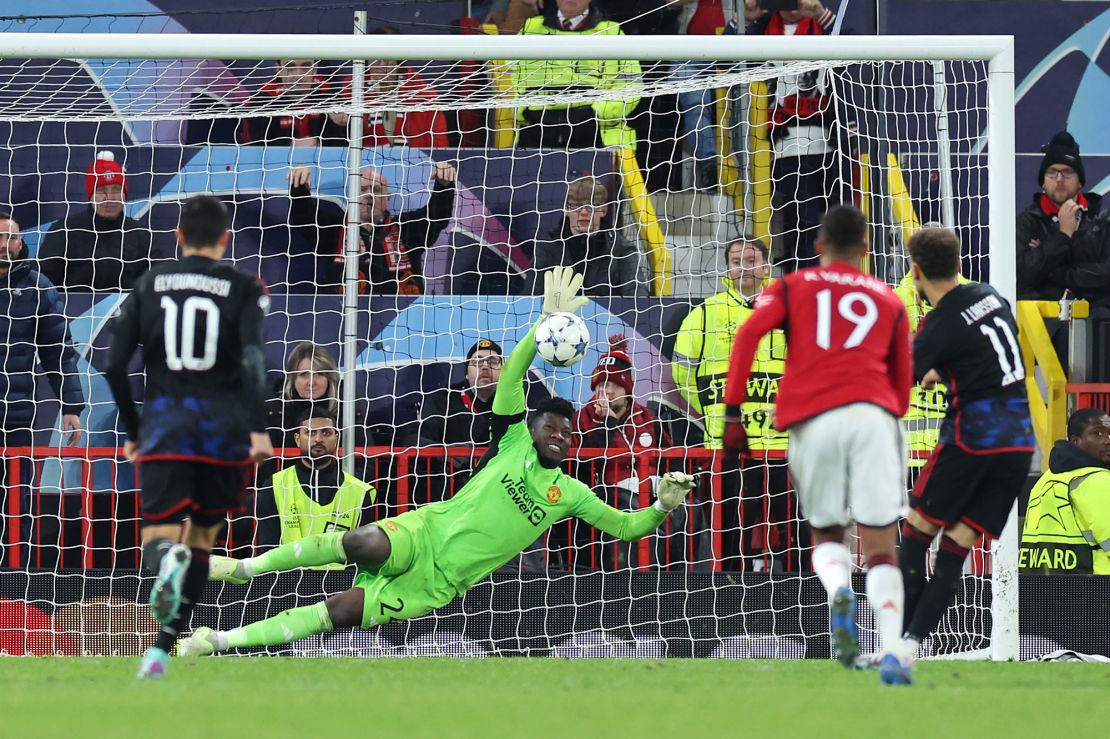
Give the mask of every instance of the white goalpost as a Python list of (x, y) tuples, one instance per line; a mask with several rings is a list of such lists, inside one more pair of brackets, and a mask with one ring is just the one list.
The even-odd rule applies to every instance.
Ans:
[[(774, 86), (820, 79), (828, 137), (828, 170), (817, 174), (829, 202), (857, 202), (872, 222), (871, 268), (894, 288), (907, 272), (904, 240), (920, 223), (934, 219), (960, 231), (971, 279), (985, 279), (1016, 305), (1014, 76), (1013, 39), (1007, 36), (856, 36), (852, 37), (368, 35), (363, 13), (354, 35), (114, 34), (0, 33), (0, 117), (13, 163), (10, 204), (40, 265), (50, 232), (78, 241), (66, 217), (83, 210), (86, 171), (99, 149), (113, 149), (131, 188), (124, 210), (162, 251), (146, 260), (171, 257), (175, 206), (193, 193), (216, 193), (233, 205), (232, 259), (271, 282), (273, 305), (266, 336), (276, 393), (287, 392), (284, 359), (304, 340), (327, 346), (336, 355), (345, 469), (374, 478), (381, 518), (450, 495), (472, 457), (447, 441), (429, 445), (422, 422), (434, 388), (461, 380), (456, 368), (478, 338), (494, 338), (508, 352), (526, 329), (535, 301), (529, 282), (539, 243), (569, 218), (573, 185), (588, 178), (603, 182), (608, 199), (581, 203), (634, 250), (635, 277), (595, 292), (585, 316), (595, 343), (583, 364), (570, 370), (534, 366), (533, 390), (569, 396), (578, 408), (591, 397), (590, 371), (607, 349), (606, 336), (629, 335), (637, 399), (670, 417), (663, 429), (708, 428), (697, 401), (683, 393), (671, 360), (681, 316), (722, 288), (724, 244), (742, 235), (767, 241), (774, 270), (784, 269), (783, 246), (809, 227), (788, 221), (804, 211), (809, 197), (785, 192), (775, 171)], [(725, 507), (745, 505), (720, 488), (720, 456), (701, 442), (674, 440), (671, 449), (632, 450), (620, 473), (603, 457), (584, 457), (578, 470), (624, 508), (649, 498), (651, 477), (668, 464), (702, 472), (695, 501), (651, 542), (625, 549), (564, 524), (456, 606), (374, 635), (340, 635), (296, 645), (285, 654), (475, 654), (817, 656), (828, 622), (813, 576), (777, 549), (806, 547), (770, 524), (770, 503), (731, 522)], [(138, 571), (134, 472), (113, 450), (122, 443), (97, 364), (121, 291), (93, 284), (58, 285), (74, 346), (90, 435), (78, 448), (66, 447), (54, 418), (37, 417), (27, 429), (34, 441), (7, 448), (0, 534), (0, 600), (43, 612), (43, 634), (22, 636), (27, 654), (137, 651), (156, 631), (138, 608), (150, 580)], [(929, 656), (1019, 659), (1016, 510), (1001, 537), (968, 576)], [(193, 620), (227, 628), (349, 586), (349, 573), (331, 571), (262, 578), (245, 587), (212, 583)], [(513, 148), (527, 111), (621, 104), (627, 121), (598, 118), (599, 131), (624, 127), (640, 138), (638, 146)], [(715, 187), (696, 192), (679, 172), (692, 136), (658, 131), (678, 124), (690, 93), (710, 99)], [(369, 169), (380, 175), (393, 239), (411, 242), (392, 254), (386, 288), (363, 242)], [(315, 60), (313, 88), (296, 96), (264, 93), (276, 60)], [(605, 78), (606, 86), (521, 83), (526, 60)], [(226, 550), (242, 553), (259, 547), (258, 493), (230, 528)], [(242, 122), (266, 119), (314, 133), (285, 141), (262, 140)], [(727, 571), (728, 541), (765, 546), (766, 557), (744, 557), (743, 571)], [(446, 119), (446, 145), (421, 143), (415, 121)], [(670, 62), (709, 62), (693, 75), (676, 76)], [(307, 191), (291, 189), (289, 176), (300, 167), (309, 173)], [(765, 472), (783, 464), (781, 449), (766, 453)], [(433, 215), (446, 189), (452, 191), (447, 217)], [(602, 64), (639, 60), (607, 78)], [(0, 646), (17, 633), (0, 618)], [(547, 240), (568, 249), (574, 229)], [(795, 506), (781, 531), (800, 530)], [(458, 183), (448, 185), (441, 164), (458, 171)], [(415, 94), (417, 77), (433, 92)]]

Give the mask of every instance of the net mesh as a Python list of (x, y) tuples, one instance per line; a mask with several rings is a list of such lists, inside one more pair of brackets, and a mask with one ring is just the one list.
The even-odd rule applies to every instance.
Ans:
[[(142, 606), (151, 578), (140, 574), (137, 470), (120, 459), (118, 420), (101, 371), (111, 338), (107, 322), (138, 273), (174, 256), (179, 203), (195, 193), (215, 193), (229, 204), (234, 219), (229, 259), (266, 280), (273, 296), (265, 331), (275, 395), (269, 407), (275, 443), (295, 447), (290, 419), (317, 379), (338, 409), (339, 381), (356, 385), (355, 428), (346, 430), (356, 475), (375, 484), (376, 499), (361, 515), (362, 524), (455, 495), (482, 454), (482, 432), (456, 412), (447, 388), (482, 384), (481, 367), (464, 364), (469, 347), (483, 337), (511, 350), (538, 311), (535, 279), (542, 267), (564, 262), (586, 268), (590, 303), (582, 312), (594, 339), (583, 364), (569, 370), (535, 365), (528, 380), (529, 403), (556, 394), (597, 415), (590, 371), (622, 334), (631, 361), (632, 399), (656, 420), (625, 424), (614, 435), (584, 435), (568, 470), (622, 510), (650, 504), (654, 479), (669, 468), (698, 474), (690, 504), (669, 518), (657, 536), (631, 545), (615, 542), (582, 523), (563, 522), (462, 599), (430, 615), (374, 632), (335, 633), (271, 651), (284, 654), (641, 656), (796, 657), (829, 655), (826, 597), (809, 570), (809, 533), (797, 509), (781, 441), (770, 440), (741, 477), (724, 472), (714, 450), (714, 411), (704, 394), (718, 368), (677, 370), (676, 346), (695, 332), (705, 348), (733, 326), (692, 326), (688, 318), (725, 287), (724, 245), (744, 234), (768, 244), (773, 274), (812, 263), (816, 225), (830, 203), (855, 201), (871, 218), (871, 271), (897, 287), (906, 273), (905, 239), (921, 222), (951, 217), (965, 245), (965, 275), (987, 280), (985, 160), (974, 151), (986, 122), (985, 64), (900, 62), (616, 63), (612, 74), (590, 62), (473, 63), (369, 62), (365, 103), (351, 102), (350, 64), (92, 59), (4, 60), (0, 118), (11, 167), (8, 196), (30, 257), (58, 286), (35, 309), (69, 330), (69, 339), (44, 346), (15, 317), (4, 324), (8, 347), (35, 346), (39, 359), (8, 370), (23, 378), (29, 404), (16, 405), (13, 379), (7, 403), (0, 648), (13, 653), (136, 653), (153, 641), (156, 627)], [(212, 582), (192, 624), (231, 628), (350, 587), (351, 571), (303, 571), (259, 578), (246, 587)], [(989, 558), (978, 549), (958, 600), (925, 652), (943, 654), (987, 647), (990, 624)], [(350, 116), (365, 114), (359, 218), (367, 225), (354, 314), (344, 310), (342, 241), (347, 200)], [(244, 513), (232, 517), (219, 551), (249, 557), (277, 543), (277, 514), (267, 471), (255, 478)], [(335, 360), (311, 373), (288, 357), (311, 341)], [(70, 445), (57, 395), (70, 404), (79, 395), (83, 436)], [(357, 321), (357, 357), (342, 354), (343, 321)], [(939, 422), (935, 407), (908, 421), (928, 438)], [(875, 647), (870, 611), (862, 606), (865, 646)], [(594, 87), (566, 81), (575, 74), (602, 80)]]

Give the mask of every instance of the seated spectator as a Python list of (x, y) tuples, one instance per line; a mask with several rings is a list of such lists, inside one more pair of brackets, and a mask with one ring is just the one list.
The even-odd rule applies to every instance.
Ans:
[[(439, 99), (437, 92), (413, 69), (400, 61), (371, 59), (366, 61), (364, 79), (364, 104), (371, 111), (365, 115), (363, 143), (365, 147), (406, 146), (425, 149), (444, 148), (448, 146), (446, 118), (441, 110), (411, 110), (407, 111), (389, 110), (387, 105), (434, 105)], [(337, 129), (334, 135), (338, 137), (338, 130), (347, 131), (350, 116), (345, 113), (330, 113), (329, 118)], [(399, 30), (391, 26), (384, 26), (369, 33), (389, 35), (400, 34)], [(346, 96), (351, 95), (351, 77), (345, 81)], [(326, 142), (346, 145), (348, 140), (345, 135), (341, 140), (330, 140)]]
[(582, 177), (570, 183), (565, 202), (564, 217), (559, 227), (533, 244), (533, 294), (542, 293), (542, 272), (556, 266), (568, 266), (584, 277), (583, 294), (590, 297), (647, 296), (649, 280), (644, 262), (637, 246), (626, 239), (613, 226), (602, 231), (602, 223), (609, 210), (609, 194), (601, 181), (593, 177)]
[(90, 206), (56, 224), (46, 235), (37, 254), (41, 273), (57, 287), (74, 291), (115, 291), (132, 289), (137, 278), (151, 267), (152, 258), (159, 256), (152, 250), (151, 230), (124, 214), (124, 203), (128, 193), (127, 177), (111, 151), (97, 153), (85, 176), (85, 190)]
[[(359, 285), (359, 292), (381, 295), (419, 295), (423, 293), (422, 265), (424, 252), (434, 244), (453, 215), (457, 174), (453, 165), (436, 161), (433, 172), (433, 189), (426, 206), (394, 215), (388, 210), (390, 193), (388, 181), (380, 171), (370, 166), (361, 171)], [(316, 248), (318, 259), (316, 282), (322, 288), (342, 292), (345, 211), (335, 204), (311, 196), (311, 168), (297, 165), (289, 173), (291, 207), (290, 220)]]
[[(636, 93), (641, 81), (641, 70), (638, 60), (611, 60), (590, 62), (559, 60), (521, 60), (511, 68), (515, 96), (543, 94), (557, 95), (576, 91), (629, 89), (629, 96), (621, 99), (517, 109), (518, 146), (533, 148), (582, 148), (618, 146), (636, 149), (636, 136), (626, 120), (640, 100)], [(521, 33), (527, 35), (623, 35), (619, 24), (605, 19), (599, 10), (591, 5), (591, 0), (547, 0), (542, 7), (543, 14), (525, 20)]]
[(1019, 565), (1022, 571), (1046, 574), (1079, 574), (1110, 575), (1110, 438), (1110, 415), (1101, 409), (1088, 408), (1075, 411), (1068, 420), (1066, 440), (1057, 441), (1049, 456), (1049, 469), (1040, 478), (1030, 493), (1021, 541)]
[[(361, 521), (373, 518), (370, 511), (378, 495), (374, 486), (341, 471), (337, 451), (340, 439), (336, 417), (322, 405), (313, 405), (304, 410), (298, 419), (294, 439), (302, 454), (280, 471), (259, 472), (260, 483), (257, 498), (257, 513), (259, 520), (256, 544), (266, 548), (295, 541), (334, 530), (348, 531), (357, 528)], [(342, 565), (329, 565), (317, 569), (342, 568)]]
[(1033, 203), (1017, 217), (1017, 299), (1036, 300), (1060, 300), (1068, 290), (1071, 297), (1090, 300), (1095, 311), (1110, 314), (1110, 213), (1102, 209), (1102, 197), (1096, 193), (1083, 193), (1085, 170), (1078, 145), (1070, 134), (1065, 131), (1058, 133), (1045, 148), (1038, 175), (1041, 190), (1033, 195)]
[(487, 446), (491, 437), (492, 401), (503, 363), (502, 348), (491, 339), (481, 338), (471, 347), (466, 356), (466, 372), (463, 380), (427, 395), (420, 408), (419, 446)]
[[(621, 334), (610, 337), (609, 351), (601, 357), (591, 376), (592, 398), (576, 412), (572, 422), (576, 446), (588, 449), (603, 449), (607, 454), (601, 459), (583, 459), (580, 463), (578, 477), (597, 491), (607, 502), (621, 509), (636, 509), (641, 491), (650, 492), (650, 476), (663, 473), (667, 465), (660, 459), (645, 470), (636, 457), (648, 451), (670, 448), (671, 441), (652, 412), (634, 399), (634, 372), (632, 360), (627, 351), (627, 341)], [(616, 558), (618, 567), (635, 560), (634, 547), (618, 544)], [(614, 557), (610, 551), (601, 553), (600, 562), (607, 568), (613, 565)], [(561, 548), (560, 532), (555, 532), (550, 543), (556, 552)], [(685, 521), (684, 513), (676, 513), (677, 518), (672, 522), (681, 530)]]
[(274, 448), (292, 448), (297, 446), (296, 437), (300, 430), (298, 420), (310, 409), (318, 407), (338, 418), (339, 412), (339, 373), (336, 361), (326, 348), (310, 341), (305, 341), (297, 345), (286, 359), (285, 373), (278, 395), (267, 402), (268, 431)]
[(324, 113), (287, 114), (290, 109), (307, 108), (314, 103), (319, 103), (331, 90), (327, 80), (318, 74), (318, 66), (316, 60), (298, 59), (281, 60), (277, 76), (264, 84), (255, 98), (256, 107), (264, 109), (283, 110), (286, 114), (276, 115), (260, 114), (242, 121), (238, 133), (239, 142), (253, 145), (316, 146), (321, 143), (340, 144), (346, 140), (346, 127), (335, 123)]
[[(832, 205), (839, 175), (835, 158), (829, 79), (827, 71), (814, 69), (800, 74), (782, 74), (768, 79), (768, 93), (771, 99), (770, 133), (773, 149), (774, 210), (780, 214), (782, 237), (775, 262), (786, 272), (817, 264), (815, 244), (821, 220)], [(745, 4), (745, 19), (756, 18), (746, 29), (747, 35), (823, 36), (832, 30), (837, 17), (818, 0), (799, 0), (797, 9), (773, 11), (761, 15), (751, 13)]]

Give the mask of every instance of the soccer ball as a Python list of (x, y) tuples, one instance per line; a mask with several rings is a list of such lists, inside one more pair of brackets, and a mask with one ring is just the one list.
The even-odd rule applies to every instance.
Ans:
[(535, 335), (537, 353), (549, 364), (560, 367), (572, 366), (582, 360), (589, 345), (590, 337), (587, 327), (583, 320), (573, 313), (552, 313), (543, 319), (537, 328)]

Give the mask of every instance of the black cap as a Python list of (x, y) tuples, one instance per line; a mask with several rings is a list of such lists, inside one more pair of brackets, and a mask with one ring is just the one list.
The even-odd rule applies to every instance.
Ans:
[(1054, 136), (1050, 142), (1041, 148), (1044, 153), (1038, 173), (1038, 185), (1042, 185), (1044, 180), (1046, 170), (1053, 165), (1065, 165), (1070, 167), (1077, 173), (1081, 186), (1085, 184), (1085, 172), (1078, 145), (1072, 136), (1066, 131), (1062, 131)]
[(467, 360), (471, 359), (476, 352), (480, 350), (488, 350), (493, 352), (498, 355), (503, 355), (502, 349), (498, 343), (490, 339), (482, 338), (477, 341), (469, 350), (466, 355)]

